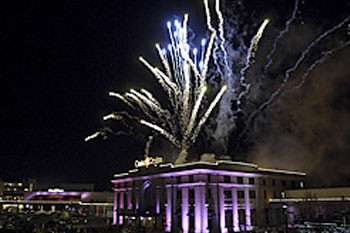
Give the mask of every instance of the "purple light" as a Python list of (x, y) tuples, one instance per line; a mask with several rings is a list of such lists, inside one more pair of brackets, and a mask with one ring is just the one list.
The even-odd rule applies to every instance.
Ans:
[(54, 195), (71, 196), (79, 196), (82, 194), (79, 192), (47, 192), (37, 191), (39, 192), (34, 192), (29, 195), (25, 198), (23, 199), (26, 200), (30, 200), (34, 197), (37, 196), (47, 196)]

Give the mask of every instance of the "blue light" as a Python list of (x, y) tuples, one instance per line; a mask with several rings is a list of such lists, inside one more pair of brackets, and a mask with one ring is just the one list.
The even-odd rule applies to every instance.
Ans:
[(167, 44), (169, 45), (167, 46), (169, 51), (173, 50), (172, 49), (172, 48), (171, 44)]
[(196, 48), (193, 49), (193, 54), (196, 55), (198, 51), (198, 49)]
[(201, 45), (204, 46), (205, 46), (206, 42), (206, 39), (202, 39), (201, 41)]
[(167, 26), (170, 30), (171, 26), (171, 22), (169, 20), (167, 23)]
[(166, 55), (166, 49), (163, 48), (162, 51), (163, 55)]

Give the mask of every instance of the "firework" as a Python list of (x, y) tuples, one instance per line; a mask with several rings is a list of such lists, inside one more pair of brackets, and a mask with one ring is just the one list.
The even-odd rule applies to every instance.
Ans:
[[(345, 19), (337, 25), (326, 31), (309, 44), (294, 64), (284, 72), (284, 77), (278, 88), (259, 104), (252, 108), (252, 104), (245, 100), (254, 98), (250, 96), (252, 83), (246, 79), (247, 72), (254, 63), (259, 43), (268, 24), (270, 19), (265, 19), (251, 40), (249, 46), (245, 46), (244, 37), (236, 33), (239, 22), (234, 22), (230, 32), (225, 31), (225, 21), (220, 8), (221, 4), (219, 0), (215, 0), (214, 4), (216, 24), (212, 18), (209, 1), (203, 0), (204, 8), (209, 36), (202, 40), (198, 48), (190, 46), (187, 27), (189, 16), (185, 14), (182, 22), (177, 20), (167, 23), (170, 44), (164, 47), (159, 44), (154, 44), (163, 68), (163, 70), (154, 66), (142, 56), (139, 57), (140, 62), (151, 72), (167, 96), (167, 104), (162, 103), (147, 89), (133, 90), (123, 93), (110, 92), (109, 95), (117, 98), (131, 108), (132, 112), (117, 112), (106, 115), (103, 120), (117, 120), (126, 125), (125, 117), (148, 128), (153, 132), (162, 136), (181, 151), (177, 161), (185, 162), (188, 150), (196, 141), (203, 127), (217, 105), (219, 105), (216, 128), (211, 134), (214, 139), (221, 142), (223, 147), (227, 146), (228, 135), (240, 124), (247, 127), (241, 127), (241, 135), (260, 112), (264, 111), (270, 104), (291, 91), (302, 86), (311, 71), (333, 53), (348, 45), (349, 42), (322, 53), (321, 57), (313, 62), (302, 76), (301, 81), (291, 89), (286, 91), (284, 89), (292, 73), (296, 71), (312, 48), (325, 38), (340, 28), (349, 21), (350, 17)], [(296, 0), (292, 14), (285, 24), (284, 28), (273, 41), (272, 48), (267, 57), (267, 62), (258, 83), (264, 78), (273, 62), (272, 58), (282, 37), (288, 32), (292, 22), (295, 20), (298, 9), (299, 0)], [(217, 93), (211, 101), (206, 94), (209, 80), (213, 80), (207, 73), (214, 73), (219, 75), (221, 87), (217, 88)], [(230, 43), (231, 40), (239, 41), (241, 45), (233, 49)], [(104, 134), (100, 131), (86, 138), (86, 141)], [(147, 151), (149, 151), (150, 143), (146, 143)], [(215, 68), (209, 65), (214, 64)], [(234, 110), (231, 106), (235, 106)]]

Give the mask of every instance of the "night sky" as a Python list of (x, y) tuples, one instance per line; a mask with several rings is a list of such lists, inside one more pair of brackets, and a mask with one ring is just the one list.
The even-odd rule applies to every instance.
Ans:
[[(5, 1), (1, 3), (0, 33), (2, 65), (0, 70), (1, 84), (1, 109), (0, 178), (7, 179), (37, 178), (43, 185), (53, 185), (62, 182), (94, 182), (98, 188), (110, 188), (109, 181), (113, 174), (131, 168), (135, 159), (142, 158), (145, 141), (136, 137), (116, 136), (84, 142), (84, 138), (104, 126), (102, 116), (113, 110), (123, 109), (124, 105), (107, 95), (110, 90), (123, 92), (131, 88), (146, 87), (156, 93), (159, 89), (155, 80), (137, 59), (140, 54), (159, 65), (154, 47), (155, 42), (167, 45), (166, 22), (175, 18), (181, 18), (184, 12), (190, 14), (190, 27), (199, 35), (194, 39), (198, 41), (206, 34), (201, 0), (103, 1), (99, 0), (63, 1)], [(349, 124), (350, 104), (350, 50), (348, 46), (319, 66), (310, 76), (304, 87), (292, 93), (267, 110), (259, 120), (263, 123), (245, 157), (238, 158), (267, 166), (279, 167), (306, 171), (321, 185), (350, 185), (349, 161), (350, 151), (350, 128)], [(299, 14), (302, 18), (293, 23), (291, 31), (281, 45), (277, 55), (286, 59), (286, 55), (306, 45), (304, 41), (310, 41), (322, 32), (345, 18), (350, 11), (349, 1), (306, 1)], [(294, 1), (253, 1), (244, 1), (248, 14), (258, 20), (252, 27), (256, 30), (262, 18), (269, 17), (272, 23), (261, 43), (266, 47), (257, 58), (257, 66), (261, 64), (275, 35), (283, 26), (293, 7)], [(336, 44), (340, 37), (349, 39), (350, 26), (346, 25), (334, 40)], [(331, 174), (321, 181), (324, 174)], [(305, 22), (304, 26), (300, 25), (301, 21)], [(234, 160), (236, 155), (230, 154)]]

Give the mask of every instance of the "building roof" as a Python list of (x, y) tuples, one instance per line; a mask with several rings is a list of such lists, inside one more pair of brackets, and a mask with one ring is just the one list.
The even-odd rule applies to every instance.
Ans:
[(171, 163), (165, 163), (159, 164), (155, 166), (143, 167), (136, 168), (123, 173), (115, 174), (113, 178), (112, 182), (120, 182), (120, 180), (130, 179), (139, 177), (140, 178), (146, 176), (153, 176), (168, 177), (176, 175), (180, 175), (200, 173), (206, 173), (228, 175), (232, 175), (232, 173), (236, 173), (239, 175), (246, 173), (251, 175), (253, 174), (257, 176), (262, 175), (267, 175), (272, 174), (276, 175), (299, 176), (305, 176), (306, 173), (295, 171), (277, 169), (263, 168), (258, 167), (256, 164), (237, 161), (219, 160), (215, 162), (209, 162), (201, 161), (181, 164), (175, 165)]

